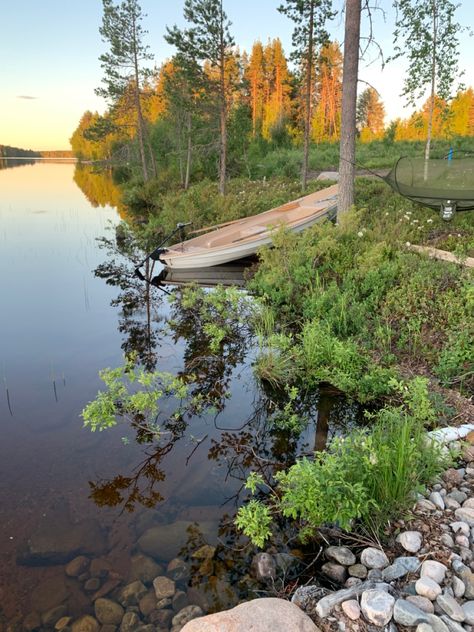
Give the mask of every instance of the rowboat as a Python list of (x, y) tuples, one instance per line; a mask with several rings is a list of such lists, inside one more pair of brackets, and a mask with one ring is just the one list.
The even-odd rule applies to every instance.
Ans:
[(259, 214), (219, 225), (209, 232), (162, 249), (159, 254), (160, 261), (170, 268), (182, 269), (205, 268), (222, 264), (254, 255), (258, 249), (271, 243), (273, 230), (283, 226), (294, 232), (299, 232), (328, 217), (333, 216), (337, 206), (338, 184), (329, 187)]

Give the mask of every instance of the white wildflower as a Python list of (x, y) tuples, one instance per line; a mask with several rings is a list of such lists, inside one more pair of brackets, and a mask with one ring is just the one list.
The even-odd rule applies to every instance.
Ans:
[(430, 217), (428, 220), (427, 218), (427, 223), (432, 223), (433, 221), (432, 217), (431, 219)]
[(358, 237), (363, 237), (364, 234), (363, 231), (360, 231), (357, 233)]
[(408, 240), (405, 245), (408, 247), (412, 246), (411, 245), (411, 244)]

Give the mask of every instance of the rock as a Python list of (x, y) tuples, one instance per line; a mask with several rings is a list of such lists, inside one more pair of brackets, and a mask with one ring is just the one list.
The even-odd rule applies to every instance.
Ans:
[(300, 632), (319, 632), (319, 630), (309, 617), (294, 604), (282, 599), (272, 598), (264, 598), (250, 601), (239, 605), (230, 610), (194, 619), (188, 623), (182, 628), (182, 632), (242, 632), (246, 630), (252, 630), (252, 632), (289, 632), (293, 630)]
[(62, 507), (48, 511), (39, 519), (37, 528), (19, 548), (17, 552), (17, 563), (21, 565), (38, 566), (66, 564), (78, 556), (83, 555), (100, 555), (106, 548), (105, 534), (95, 520), (88, 520), (78, 523), (73, 523), (66, 509)]
[(417, 625), (416, 632), (433, 632), (433, 627), (427, 623), (421, 623)]
[(348, 571), (349, 575), (356, 578), (365, 579), (367, 576), (367, 572), (368, 574), (367, 568), (362, 564), (355, 564), (350, 566), (349, 565)]
[(188, 564), (183, 560), (179, 558), (175, 558), (170, 561), (167, 567), (167, 575), (175, 581), (179, 581), (186, 582), (190, 577), (190, 569)]
[(120, 627), (120, 632), (130, 632), (136, 629), (140, 623), (140, 619), (136, 613), (132, 611), (127, 611), (124, 615)]
[(469, 538), (464, 535), (460, 534), (455, 536), (455, 541), (457, 545), (463, 547), (468, 548), (469, 546)]
[(36, 612), (30, 612), (25, 618), (22, 623), (23, 627), (26, 632), (32, 632), (39, 629), (41, 626), (41, 620), (40, 615)]
[(429, 599), (420, 595), (410, 595), (406, 597), (406, 601), (412, 603), (422, 611), (430, 614), (434, 614), (434, 607), (432, 601)]
[(140, 612), (142, 613), (144, 617), (148, 617), (151, 612), (156, 609), (157, 604), (157, 600), (156, 595), (153, 589), (151, 589), (140, 599), (138, 604)]
[(464, 584), (465, 588), (465, 592), (464, 596), (467, 600), (474, 599), (474, 574), (470, 570), (466, 570), (459, 575)]
[(466, 522), (462, 521), (457, 521), (449, 524), (454, 533), (460, 533), (464, 535), (469, 536), (470, 532), (469, 526)]
[(199, 606), (195, 605), (189, 605), (180, 610), (172, 619), (172, 626), (182, 626), (186, 624), (190, 621), (199, 617), (203, 616), (203, 611)]
[(171, 623), (171, 621), (174, 615), (173, 611), (166, 609), (160, 609), (152, 612), (149, 616), (150, 622), (157, 626), (160, 631), (164, 628), (167, 631)]
[(468, 601), (461, 605), (465, 618), (464, 620), (466, 624), (470, 625), (474, 625), (474, 601)]
[(383, 569), (389, 565), (389, 561), (385, 553), (381, 550), (374, 547), (368, 547), (363, 550), (360, 557), (361, 563), (365, 566), (370, 569)]
[(344, 546), (329, 546), (325, 552), (326, 557), (344, 566), (350, 566), (356, 564), (356, 558), (350, 549)]
[(402, 599), (398, 599), (395, 603), (393, 611), (393, 617), (396, 623), (403, 626), (411, 627), (423, 623), (429, 623), (429, 615), (420, 609), (414, 604)]
[(97, 591), (100, 587), (101, 586), (100, 579), (96, 578), (89, 578), (84, 584), (84, 590), (87, 592), (93, 592)]
[(326, 576), (335, 581), (343, 585), (347, 577), (347, 571), (345, 567), (341, 565), (332, 562), (328, 562), (322, 565), (321, 570)]
[(273, 557), (269, 554), (265, 552), (259, 552), (253, 557), (251, 565), (253, 573), (257, 580), (261, 581), (272, 580), (276, 579), (276, 563)]
[(414, 553), (418, 552), (421, 547), (422, 543), (422, 534), (418, 531), (407, 531), (399, 534), (396, 540), (407, 552)]
[(124, 609), (117, 603), (109, 599), (99, 598), (94, 602), (94, 610), (96, 618), (102, 625), (119, 625), (121, 622), (124, 615)]
[(446, 509), (455, 510), (459, 508), (461, 506), (459, 502), (452, 498), (448, 497), (444, 498), (445, 502)]
[(174, 581), (165, 576), (159, 576), (154, 579), (153, 584), (156, 596), (158, 600), (171, 597), (175, 594), (176, 589)]
[(90, 563), (88, 558), (84, 556), (77, 556), (69, 562), (66, 566), (65, 570), (66, 574), (70, 577), (77, 577), (83, 573), (86, 572), (89, 567), (89, 563)]
[(462, 504), (463, 508), (474, 508), (474, 498), (470, 497), (472, 498), (467, 498)]
[(91, 561), (89, 570), (90, 576), (94, 578), (105, 579), (108, 575), (112, 568), (110, 563), (107, 559), (103, 558), (96, 558)]
[(139, 600), (147, 593), (147, 589), (142, 582), (137, 580), (123, 587), (119, 594), (118, 599), (121, 604), (125, 607), (138, 605)]
[(441, 535), (440, 540), (441, 544), (449, 548), (454, 548), (454, 540), (449, 534), (445, 533)]
[(474, 526), (474, 508), (470, 507), (463, 507), (455, 510), (455, 516), (459, 522), (460, 521), (465, 522), (470, 527)]
[(460, 622), (464, 622), (465, 616), (463, 610), (454, 597), (446, 594), (442, 594), (437, 597), (436, 602), (443, 612), (445, 612), (449, 617), (455, 621)]
[(361, 598), (361, 609), (363, 614), (367, 621), (381, 627), (385, 626), (391, 620), (392, 616), (395, 599), (388, 593), (382, 590), (369, 590), (363, 592)]
[(84, 615), (78, 619), (72, 624), (71, 628), (72, 632), (99, 632), (100, 625), (97, 620), (93, 617), (89, 615)]
[(308, 611), (312, 610), (315, 604), (326, 595), (328, 591), (326, 589), (319, 586), (311, 585), (306, 586), (300, 586), (295, 592), (292, 597), (291, 602), (298, 606), (298, 607), (304, 611)]
[(72, 617), (68, 616), (63, 616), (55, 623), (54, 628), (57, 632), (59, 632), (64, 629), (68, 626), (72, 619)]
[(461, 491), (458, 489), (454, 489), (446, 496), (457, 502), (461, 505), (467, 498), (468, 497), (466, 493)]
[(416, 506), (416, 510), (421, 513), (430, 513), (436, 510), (436, 505), (432, 503), (432, 502), (424, 498), (417, 501)]
[(455, 486), (461, 484), (463, 480), (463, 476), (462, 473), (457, 470), (453, 468), (450, 468), (444, 472), (443, 477), (446, 482), (450, 484)]
[(175, 594), (172, 599), (172, 607), (175, 612), (179, 612), (181, 610), (186, 606), (189, 605), (187, 594), (183, 591), (178, 590)]
[(360, 618), (361, 610), (359, 604), (357, 600), (352, 599), (341, 603), (341, 607), (346, 616), (350, 619), (354, 621)]
[(70, 592), (64, 581), (64, 578), (59, 576), (55, 576), (38, 583), (32, 591), (30, 597), (30, 605), (33, 610), (41, 613), (45, 612), (61, 604), (68, 599)]
[(417, 557), (399, 557), (394, 560), (393, 564), (382, 571), (382, 579), (385, 581), (392, 581), (400, 578), (410, 573), (416, 572), (420, 566), (420, 563)]
[(345, 601), (353, 598), (361, 594), (365, 590), (371, 590), (375, 589), (375, 582), (371, 581), (365, 581), (358, 585), (353, 587), (333, 592), (321, 598), (316, 605), (315, 612), (320, 618), (325, 618), (330, 614), (334, 607)]
[(378, 581), (382, 580), (382, 571), (379, 569), (369, 569), (367, 575), (367, 579), (373, 581)]
[(106, 580), (106, 582), (92, 595), (91, 600), (93, 603), (97, 599), (106, 596), (114, 590), (122, 581), (118, 578), (111, 578)]
[(142, 554), (138, 554), (131, 557), (130, 573), (128, 579), (130, 583), (138, 580), (145, 584), (151, 584), (154, 578), (163, 574), (163, 568), (152, 559), (152, 558)]
[(443, 564), (434, 560), (425, 560), (422, 564), (420, 573), (421, 577), (429, 577), (439, 584), (441, 584), (444, 580), (447, 569), (447, 567)]
[(168, 562), (173, 559), (186, 544), (192, 535), (199, 533), (211, 544), (215, 543), (217, 535), (217, 524), (214, 522), (201, 522), (198, 527), (193, 523), (188, 521), (180, 520), (171, 524), (155, 526), (147, 530), (138, 540), (138, 546), (142, 552), (158, 560)]
[(441, 619), (441, 618), (435, 615), (428, 615), (429, 617), (429, 624), (435, 632), (449, 632), (449, 629), (446, 625)]
[(460, 623), (456, 622), (446, 615), (442, 615), (440, 618), (442, 622), (446, 625), (449, 631), (450, 632), (465, 632), (464, 628), (463, 627)]
[(466, 589), (464, 584), (461, 579), (453, 575), (452, 580), (452, 587), (454, 595), (458, 599), (463, 597)]
[(429, 499), (435, 506), (442, 510), (446, 509), (445, 508), (445, 504), (441, 495), (438, 491), (435, 491), (430, 494)]
[(65, 605), (61, 605), (53, 608), (42, 614), (41, 619), (43, 625), (47, 627), (54, 627), (57, 622), (66, 615), (67, 610)]
[(438, 583), (431, 578), (427, 576), (419, 578), (415, 584), (417, 594), (430, 600), (433, 601), (441, 594), (441, 588)]

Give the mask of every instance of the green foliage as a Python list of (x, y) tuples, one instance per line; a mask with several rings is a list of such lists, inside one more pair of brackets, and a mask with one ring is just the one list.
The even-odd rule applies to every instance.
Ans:
[(252, 499), (245, 505), (239, 508), (235, 521), (236, 526), (246, 535), (250, 538), (254, 544), (260, 547), (264, 546), (265, 542), (271, 535), (270, 525), (272, 520), (270, 511), (268, 507), (255, 499)]
[[(249, 511), (240, 510), (237, 525), (259, 546), (263, 546), (264, 532), (269, 538), (270, 510), (299, 522), (301, 540), (311, 536), (324, 524), (336, 524), (345, 529), (353, 529), (357, 520), (365, 527), (380, 535), (387, 521), (410, 507), (417, 493), (449, 464), (450, 456), (445, 455), (440, 445), (427, 439), (426, 426), (432, 423), (436, 415), (428, 393), (427, 380), (416, 378), (407, 383), (392, 383), (392, 387), (403, 395), (403, 402), (398, 406), (388, 405), (370, 416), (372, 424), (369, 428), (354, 430), (345, 437), (336, 437), (325, 452), (316, 453), (312, 460), (306, 458), (299, 460), (285, 472), (278, 473), (275, 477), (278, 484), (276, 495), (272, 496), (266, 514), (254, 504)], [(255, 490), (257, 486), (252, 483), (249, 487)]]

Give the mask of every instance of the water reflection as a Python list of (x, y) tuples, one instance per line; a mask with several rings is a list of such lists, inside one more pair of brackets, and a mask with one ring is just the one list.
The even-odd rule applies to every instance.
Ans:
[(94, 208), (110, 206), (116, 208), (122, 219), (127, 219), (127, 210), (122, 201), (122, 195), (118, 186), (113, 182), (112, 169), (101, 166), (97, 166), (77, 163), (74, 173), (74, 181), (90, 203)]

